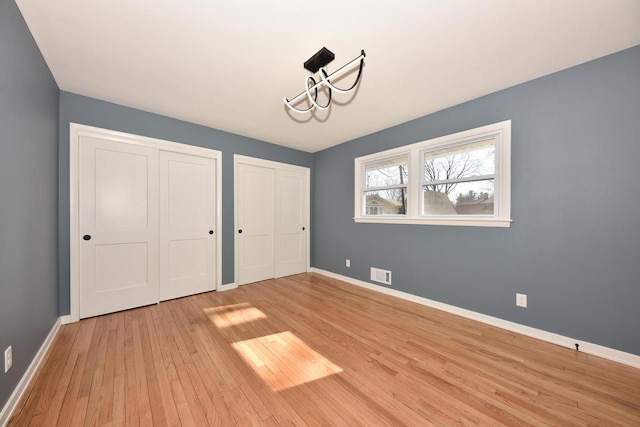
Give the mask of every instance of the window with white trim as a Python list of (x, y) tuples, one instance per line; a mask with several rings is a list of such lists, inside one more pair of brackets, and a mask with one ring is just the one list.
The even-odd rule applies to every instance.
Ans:
[(354, 221), (359, 222), (405, 223), (508, 227), (511, 221), (510, 212), (510, 121), (506, 121), (361, 157), (355, 159), (355, 204)]

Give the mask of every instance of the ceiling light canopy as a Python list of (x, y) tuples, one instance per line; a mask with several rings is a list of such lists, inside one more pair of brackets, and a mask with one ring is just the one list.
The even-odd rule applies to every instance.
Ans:
[[(317, 108), (321, 110), (326, 110), (330, 106), (332, 98), (332, 90), (341, 93), (348, 93), (354, 90), (358, 84), (360, 79), (365, 57), (365, 51), (361, 50), (361, 55), (354, 59), (329, 75), (324, 68), (328, 63), (334, 60), (335, 56), (332, 52), (324, 47), (304, 63), (304, 68), (310, 71), (313, 74), (305, 78), (305, 90), (290, 100), (284, 97), (284, 104), (296, 113), (305, 113), (310, 112)], [(339, 78), (356, 67), (358, 65), (358, 73), (356, 79), (351, 87), (347, 89), (337, 88), (331, 81)], [(317, 102), (318, 96), (318, 89), (328, 89), (327, 101), (323, 106)], [(296, 108), (295, 105), (306, 98), (309, 102), (310, 106), (306, 109), (302, 108)], [(320, 81), (318, 82), (312, 75), (320, 69)]]

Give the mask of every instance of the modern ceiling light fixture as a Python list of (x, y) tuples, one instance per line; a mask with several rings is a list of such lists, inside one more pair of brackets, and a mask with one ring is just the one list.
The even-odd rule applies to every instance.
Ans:
[[(284, 102), (293, 112), (304, 113), (310, 112), (316, 108), (322, 110), (326, 110), (330, 106), (332, 98), (332, 90), (341, 93), (348, 93), (355, 89), (360, 80), (366, 51), (362, 50), (360, 55), (331, 74), (328, 75), (324, 67), (329, 63), (334, 60), (335, 56), (332, 52), (324, 47), (304, 63), (304, 68), (310, 71), (313, 74), (305, 78), (305, 90), (290, 100), (284, 97)], [(330, 81), (335, 80), (355, 68), (359, 64), (358, 74), (355, 81), (351, 87), (347, 89), (338, 88)], [(324, 87), (328, 88), (327, 103), (322, 105), (317, 102), (318, 94), (318, 90)], [(299, 102), (306, 98), (310, 104), (309, 108), (304, 109), (293, 107)], [(320, 69), (320, 81), (317, 81), (312, 75)]]

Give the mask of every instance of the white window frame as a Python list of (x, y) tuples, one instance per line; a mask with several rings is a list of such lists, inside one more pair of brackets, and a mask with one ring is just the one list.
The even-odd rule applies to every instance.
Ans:
[[(510, 227), (512, 220), (510, 216), (511, 168), (511, 120), (501, 122), (388, 150), (355, 158), (354, 221), (358, 223), (385, 223), (441, 225), (493, 227)], [(424, 170), (423, 159), (425, 152), (467, 144), (480, 139), (493, 139), (495, 146), (494, 199), (494, 215), (421, 215), (422, 186)], [(364, 192), (370, 190), (365, 187), (365, 169), (368, 164), (399, 157), (408, 155), (409, 179), (407, 186), (407, 215), (364, 215)]]

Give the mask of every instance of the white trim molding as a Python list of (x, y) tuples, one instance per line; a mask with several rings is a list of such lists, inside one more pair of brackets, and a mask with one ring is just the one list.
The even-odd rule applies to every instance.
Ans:
[(230, 290), (237, 289), (238, 287), (238, 285), (234, 282), (230, 283), (221, 285), (217, 288), (217, 291), (221, 292)]
[(487, 324), (564, 347), (574, 349), (575, 344), (579, 344), (579, 351), (640, 369), (640, 355), (633, 354), (550, 332), (487, 315), (400, 291), (377, 285), (317, 268), (312, 268), (311, 272), (327, 276), (357, 286), (399, 298)]
[(60, 327), (63, 323), (63, 318), (59, 317), (54, 324), (51, 330), (22, 377), (0, 413), (0, 426), (4, 427), (7, 425), (24, 393), (33, 379), (40, 365), (44, 359), (60, 329)]

